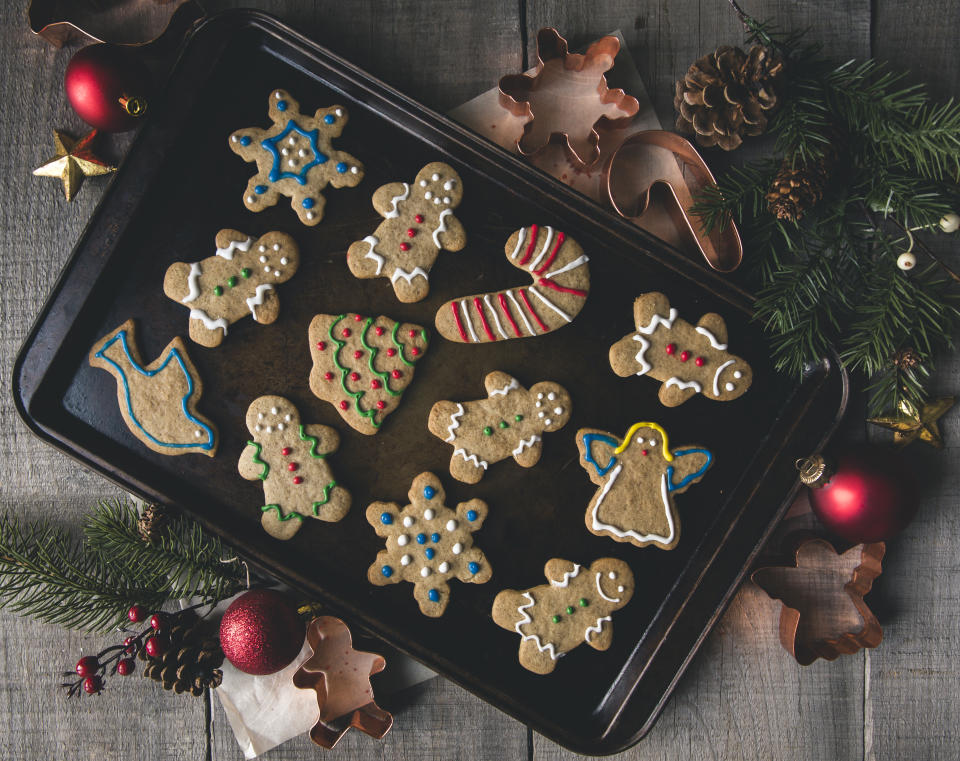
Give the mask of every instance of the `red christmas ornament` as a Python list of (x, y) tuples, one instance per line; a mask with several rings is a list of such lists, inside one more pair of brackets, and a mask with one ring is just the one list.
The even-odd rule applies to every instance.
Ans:
[(918, 506), (916, 498), (916, 478), (896, 450), (870, 445), (861, 445), (837, 457), (832, 469), (821, 456), (799, 461), (802, 481), (811, 487), (809, 497), (814, 513), (830, 531), (855, 544), (885, 541), (902, 531), (914, 517)]
[(65, 87), (67, 96), (73, 108), (83, 120), (95, 128), (112, 132), (126, 131), (138, 126), (146, 109), (151, 87), (151, 77), (146, 68), (135, 53), (125, 48), (104, 44), (95, 44), (81, 49), (74, 56), (68, 65), (65, 76)]
[(226, 659), (239, 670), (252, 675), (263, 675), (275, 673), (291, 663), (300, 651), (304, 642), (305, 628), (295, 609), (284, 595), (272, 590), (261, 589), (248, 591), (232, 602), (222, 618), (220, 628), (220, 643)]

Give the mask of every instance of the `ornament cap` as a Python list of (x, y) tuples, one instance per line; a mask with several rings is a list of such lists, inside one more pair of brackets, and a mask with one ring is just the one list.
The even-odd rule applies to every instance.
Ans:
[(833, 473), (833, 469), (830, 464), (822, 455), (815, 454), (808, 457), (796, 459), (795, 465), (799, 473), (801, 481), (806, 485), (812, 488), (821, 488), (827, 483)]
[(133, 95), (135, 96), (124, 95), (117, 100), (128, 115), (135, 117), (139, 117), (144, 115), (147, 110), (148, 103), (145, 97)]

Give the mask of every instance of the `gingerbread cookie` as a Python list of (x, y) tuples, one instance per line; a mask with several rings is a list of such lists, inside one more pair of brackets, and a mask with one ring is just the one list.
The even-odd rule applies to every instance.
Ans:
[(747, 391), (752, 381), (752, 369), (744, 360), (727, 352), (727, 329), (724, 319), (716, 313), (703, 314), (696, 326), (678, 317), (665, 294), (650, 292), (640, 296), (634, 303), (634, 318), (637, 330), (614, 344), (609, 353), (611, 367), (619, 376), (644, 375), (662, 381), (658, 395), (662, 404), (669, 407), (679, 406), (696, 393), (702, 393), (706, 398), (721, 401), (730, 401), (739, 397)]
[(359, 432), (372, 435), (377, 433), (385, 418), (398, 407), (403, 392), (412, 382), (416, 363), (423, 357), (428, 345), (427, 331), (420, 326), (407, 323), (401, 324), (383, 316), (372, 318), (353, 313), (337, 315), (320, 314), (314, 317), (309, 327), (309, 341), (313, 365), (310, 375), (310, 388), (316, 396), (334, 405), (346, 422)]
[(447, 164), (433, 161), (422, 168), (411, 186), (405, 182), (389, 183), (378, 188), (373, 197), (373, 208), (384, 218), (372, 235), (351, 244), (347, 254), (347, 263), (354, 276), (364, 279), (379, 277), (389, 278), (398, 300), (409, 303), (422, 300), (429, 293), (429, 273), (440, 251), (460, 251), (467, 243), (462, 223), (452, 214), (463, 198), (462, 182), (458, 174)]
[(366, 517), (379, 536), (386, 539), (386, 549), (378, 553), (377, 560), (368, 570), (368, 579), (373, 585), (382, 586), (406, 580), (414, 584), (414, 596), (423, 614), (432, 617), (440, 617), (448, 605), (450, 594), (448, 582), (452, 577), (468, 583), (484, 583), (490, 579), (492, 570), (482, 551), (473, 546), (472, 533), (481, 527), (488, 513), (487, 503), (477, 499), (458, 504), (455, 511), (445, 506), (445, 492), (438, 478), (426, 471), (415, 478), (408, 494), (410, 503), (402, 509), (395, 503), (375, 502), (367, 508)]
[(251, 127), (238, 130), (230, 135), (228, 142), (230, 149), (248, 162), (256, 162), (259, 172), (249, 179), (243, 200), (247, 209), (258, 212), (276, 204), (281, 195), (291, 198), (291, 206), (305, 225), (317, 225), (323, 217), (325, 199), (321, 192), (329, 182), (335, 188), (356, 186), (363, 177), (363, 165), (350, 154), (332, 149), (331, 140), (339, 137), (348, 120), (347, 110), (338, 105), (318, 109), (312, 117), (301, 115), (299, 104), (286, 91), (277, 89), (270, 94), (268, 112), (273, 124), (266, 129)]
[(215, 425), (196, 411), (203, 389), (202, 381), (187, 353), (182, 339), (175, 337), (164, 349), (155, 361), (144, 367), (136, 344), (134, 322), (130, 319), (96, 343), (89, 353), (90, 365), (109, 371), (116, 378), (118, 400), (122, 416), (130, 432), (153, 451), (168, 455), (199, 453), (215, 456), (218, 439)]
[(634, 591), (634, 577), (627, 564), (620, 560), (609, 558), (597, 559), (586, 569), (571, 561), (555, 558), (546, 562), (544, 574), (550, 583), (523, 590), (502, 590), (494, 600), (492, 612), (493, 620), (504, 629), (515, 631), (520, 635), (519, 662), (525, 668), (537, 674), (549, 674), (555, 669), (557, 659), (584, 642), (596, 650), (603, 651), (611, 646), (613, 630), (611, 614), (628, 603)]
[(533, 225), (516, 231), (508, 238), (504, 249), (510, 264), (531, 274), (532, 282), (529, 286), (469, 296), (449, 301), (438, 310), (435, 320), (438, 331), (448, 340), (464, 343), (480, 343), (542, 335), (570, 323), (583, 307), (589, 291), (589, 259), (576, 241), (551, 227)]
[(542, 433), (560, 430), (571, 417), (571, 401), (568, 392), (561, 386), (552, 382), (540, 382), (527, 391), (513, 376), (495, 370), (487, 375), (484, 382), (488, 398), (464, 402), (441, 401), (434, 404), (429, 416), (428, 427), (431, 433), (455, 447), (450, 462), (450, 473), (459, 480), (468, 483), (477, 483), (490, 465), (511, 456), (522, 467), (532, 467), (539, 461), (542, 450)]
[(247, 480), (262, 480), (266, 504), (261, 507), (263, 528), (276, 539), (289, 539), (299, 530), (305, 516), (329, 522), (339, 521), (347, 514), (351, 503), (351, 494), (335, 480), (325, 457), (339, 447), (339, 436), (336, 430), (325, 425), (301, 423), (298, 409), (289, 401), (281, 396), (260, 396), (249, 405), (246, 415), (246, 425), (252, 437), (241, 454), (238, 466), (240, 475)]
[(288, 281), (296, 272), (299, 262), (299, 250), (294, 240), (283, 232), (270, 232), (255, 241), (250, 236), (232, 229), (222, 229), (216, 235), (216, 254), (194, 263), (176, 262), (167, 269), (163, 286), (166, 296), (190, 308), (189, 333), (192, 340), (206, 347), (216, 347), (225, 339), (229, 325), (250, 314), (257, 323), (270, 324), (276, 320), (279, 312), (279, 300), (273, 285)]
[(650, 544), (665, 550), (676, 548), (680, 537), (680, 523), (673, 496), (683, 492), (702, 478), (712, 464), (713, 456), (709, 451), (696, 445), (688, 445), (670, 450), (666, 431), (659, 424), (640, 421), (629, 428), (622, 441), (604, 430), (582, 429), (577, 432), (576, 439), (580, 454), (580, 464), (587, 472), (592, 482), (601, 487), (588, 504), (585, 517), (586, 527), (594, 534), (644, 547)]

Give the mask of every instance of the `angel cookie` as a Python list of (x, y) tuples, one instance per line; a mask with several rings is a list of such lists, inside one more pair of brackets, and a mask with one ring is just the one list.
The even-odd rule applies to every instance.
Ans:
[(363, 165), (350, 154), (332, 149), (331, 140), (339, 137), (348, 120), (347, 110), (338, 105), (318, 109), (312, 117), (301, 114), (299, 104), (286, 91), (277, 89), (269, 95), (268, 114), (273, 123), (269, 128), (250, 127), (235, 131), (228, 139), (229, 148), (246, 161), (257, 163), (258, 171), (248, 182), (243, 199), (246, 209), (258, 212), (275, 205), (281, 195), (291, 198), (291, 206), (305, 225), (317, 225), (323, 217), (325, 199), (321, 192), (329, 182), (335, 188), (356, 186), (363, 177)]
[(640, 296), (634, 303), (635, 332), (624, 337), (610, 348), (609, 358), (612, 369), (620, 376), (646, 375), (662, 382), (658, 397), (665, 406), (674, 407), (686, 402), (695, 392), (713, 400), (730, 401), (739, 397), (747, 391), (752, 381), (752, 369), (744, 360), (727, 352), (727, 329), (724, 319), (716, 313), (703, 314), (696, 326), (680, 318), (664, 294), (651, 292)]
[(426, 297), (429, 291), (429, 273), (441, 249), (453, 252), (463, 249), (467, 242), (464, 228), (453, 212), (463, 198), (462, 181), (457, 173), (446, 163), (432, 162), (422, 168), (411, 185), (405, 182), (390, 183), (377, 188), (373, 197), (373, 207), (384, 218), (373, 234), (351, 245), (347, 254), (347, 263), (354, 276), (363, 279), (378, 277), (389, 278), (398, 299), (402, 302), (416, 302)]
[(709, 451), (694, 444), (670, 450), (666, 432), (660, 425), (650, 422), (639, 422), (630, 427), (622, 441), (607, 432), (591, 429), (580, 429), (576, 436), (581, 465), (587, 472), (592, 482), (601, 487), (588, 504), (585, 517), (586, 527), (594, 534), (644, 547), (650, 544), (666, 550), (675, 548), (680, 538), (680, 524), (674, 502), (674, 495), (686, 491), (690, 485), (700, 480), (712, 463), (713, 457)]
[(273, 324), (279, 313), (279, 300), (274, 286), (290, 279), (298, 269), (299, 251), (294, 239), (282, 232), (270, 232), (256, 240), (236, 230), (224, 229), (216, 234), (216, 254), (194, 263), (176, 262), (167, 269), (163, 286), (167, 297), (190, 308), (189, 335), (193, 341), (207, 347), (216, 347), (224, 340), (230, 325), (248, 315), (261, 324)]
[(536, 586), (526, 590), (502, 590), (494, 600), (492, 614), (494, 622), (503, 628), (518, 633), (521, 637), (519, 660), (523, 667), (537, 674), (548, 674), (554, 670), (557, 659), (584, 642), (596, 650), (605, 651), (611, 646), (613, 631), (611, 614), (628, 603), (634, 591), (634, 576), (625, 562), (610, 558), (602, 558), (595, 561), (586, 569), (571, 561), (555, 558), (547, 562), (543, 572), (550, 584)]
[(297, 408), (288, 400), (279, 396), (261, 396), (250, 404), (246, 416), (246, 425), (252, 437), (240, 457), (238, 468), (243, 479), (263, 481), (265, 504), (261, 508), (261, 522), (267, 533), (278, 539), (289, 539), (299, 530), (305, 516), (331, 522), (339, 521), (347, 514), (351, 503), (351, 494), (334, 479), (326, 457), (339, 447), (339, 436), (335, 429), (319, 424), (302, 425)]
[(439, 401), (431, 409), (428, 421), (429, 431), (454, 447), (449, 472), (458, 480), (468, 483), (477, 483), (490, 465), (511, 456), (522, 467), (532, 467), (539, 461), (542, 450), (542, 433), (560, 430), (571, 417), (571, 401), (568, 392), (561, 385), (551, 382), (540, 382), (527, 391), (514, 377), (497, 370), (488, 374), (484, 381), (488, 398), (463, 402)]
[(512, 265), (528, 273), (533, 280), (529, 285), (512, 287), (505, 290), (467, 296), (447, 302), (436, 312), (435, 323), (438, 330), (447, 340), (464, 343), (484, 343), (546, 334), (571, 322), (582, 308), (588, 295), (590, 281), (588, 259), (578, 243), (563, 232), (548, 226), (533, 225), (515, 231), (506, 241), (504, 252)]

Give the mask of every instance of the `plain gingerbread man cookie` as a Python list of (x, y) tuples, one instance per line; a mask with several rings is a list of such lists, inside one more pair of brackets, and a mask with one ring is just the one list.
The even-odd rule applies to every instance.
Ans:
[(238, 468), (241, 476), (248, 480), (262, 480), (265, 503), (261, 508), (263, 528), (276, 539), (289, 539), (299, 530), (305, 516), (331, 522), (339, 521), (347, 514), (351, 503), (351, 494), (334, 479), (326, 457), (339, 447), (339, 436), (335, 429), (320, 424), (306, 425), (301, 423), (298, 411), (291, 402), (281, 396), (261, 396), (250, 404), (246, 416), (246, 425), (252, 437), (241, 455)]
[(378, 277), (389, 278), (398, 299), (407, 303), (420, 301), (429, 293), (429, 273), (440, 251), (459, 251), (467, 244), (463, 226), (453, 213), (463, 198), (462, 180), (452, 167), (442, 162), (432, 162), (423, 167), (417, 175), (412, 185), (405, 182), (389, 183), (378, 188), (373, 197), (373, 207), (384, 218), (373, 234), (351, 245), (347, 254), (347, 263), (354, 276), (363, 279)]
[(588, 569), (567, 560), (556, 558), (547, 561), (544, 573), (550, 584), (535, 586), (524, 591), (503, 589), (495, 598), (492, 611), (493, 619), (500, 627), (520, 634), (519, 662), (525, 668), (537, 674), (549, 674), (555, 669), (557, 659), (584, 642), (599, 652), (606, 650), (611, 646), (613, 630), (611, 614), (628, 603), (634, 591), (634, 576), (625, 562), (605, 557), (594, 561)]

